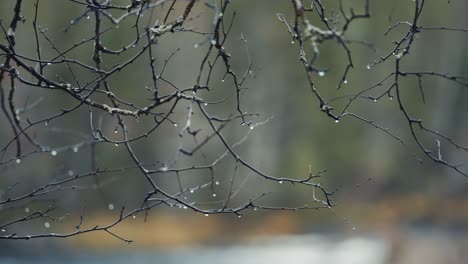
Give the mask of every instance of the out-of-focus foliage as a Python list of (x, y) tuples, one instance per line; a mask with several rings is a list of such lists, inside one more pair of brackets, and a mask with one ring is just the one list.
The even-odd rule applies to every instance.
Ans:
[[(436, 212), (432, 207), (441, 207), (434, 200), (443, 204), (454, 197), (466, 198), (467, 178), (448, 167), (432, 162), (418, 147), (408, 128), (408, 124), (396, 100), (386, 96), (374, 100), (388, 85), (371, 92), (352, 106), (352, 111), (390, 131), (390, 135), (368, 123), (346, 118), (337, 123), (319, 111), (319, 104), (311, 91), (299, 59), (298, 44), (278, 17), (279, 12), (292, 24), (295, 16), (291, 1), (233, 0), (225, 16), (234, 21), (224, 47), (232, 56), (232, 68), (241, 75), (251, 61), (252, 69), (241, 93), (242, 111), (259, 114), (252, 121), (253, 126), (242, 126), (240, 120), (228, 125), (224, 135), (233, 144), (248, 134), (247, 140), (235, 148), (239, 155), (261, 170), (278, 177), (303, 178), (311, 172), (326, 171), (318, 181), (329, 190), (338, 189), (333, 201), (345, 206), (347, 215), (356, 215), (363, 211), (372, 219), (379, 219), (379, 211), (403, 219), (420, 219), (414, 213), (427, 217)], [(327, 42), (320, 46), (320, 54), (314, 65), (323, 70), (313, 74), (321, 93), (337, 109), (344, 107), (349, 96), (381, 82), (395, 67), (393, 63), (381, 63), (368, 68), (377, 59), (393, 49), (392, 40), (400, 39), (408, 30), (403, 24), (384, 36), (387, 29), (400, 21), (411, 21), (414, 10), (414, 1), (400, 0), (396, 1), (370, 1), (370, 19), (355, 20), (346, 34), (354, 65), (340, 89), (336, 89), (347, 63), (346, 53), (338, 43)], [(38, 140), (57, 149), (57, 155), (30, 155), (15, 163), (14, 149), (5, 152), (2, 162), (12, 157), (12, 162), (1, 164), (1, 194), (14, 184), (14, 193), (20, 194), (54, 179), (60, 179), (92, 170), (132, 166), (133, 161), (122, 144), (79, 145), (76, 152), (71, 142), (81, 142), (90, 138), (90, 121), (87, 107), (83, 107), (63, 118), (43, 123), (35, 132)], [(61, 216), (71, 212), (74, 223), (89, 212), (110, 210), (141, 205), (142, 195), (151, 190), (136, 167), (88, 179), (77, 184), (77, 190), (58, 192), (47, 197), (0, 209), (0, 220), (48, 205), (57, 206)], [(464, 145), (468, 144), (467, 87), (443, 78), (424, 76), (424, 103), (421, 96), (417, 78), (402, 80), (400, 84), (406, 107), (434, 129)], [(409, 55), (405, 58), (402, 71), (434, 72), (467, 77), (468, 65), (467, 34), (459, 31), (441, 30), (426, 30), (417, 35)], [(57, 57), (57, 49), (62, 51), (94, 35), (95, 18), (91, 12), (78, 20), (85, 10), (72, 1), (41, 0), (37, 14), (43, 58)], [(152, 48), (158, 69), (170, 58), (163, 75), (183, 89), (193, 86), (203, 57), (211, 44), (209, 35), (187, 32), (164, 35)], [(194, 146), (188, 138), (180, 139), (178, 133), (186, 123), (188, 102), (174, 110), (173, 121), (164, 123), (159, 130), (142, 142), (135, 142), (134, 147), (145, 163), (157, 162), (157, 168), (167, 166), (160, 163), (173, 160), (182, 144)], [(234, 200), (238, 202), (257, 193), (273, 191), (275, 195), (266, 197), (263, 204), (279, 206), (302, 206), (304, 201), (313, 201), (310, 188), (264, 181), (239, 165), (234, 189), (240, 193)], [(147, 106), (149, 94), (144, 89), (152, 85), (147, 58), (135, 62), (109, 80), (114, 93), (138, 106)], [(428, 27), (468, 28), (468, 3), (464, 1), (426, 1), (419, 24)], [(75, 104), (68, 95), (57, 91), (23, 87), (19, 85), (15, 94), (17, 105), (34, 103), (34, 110), (28, 113), (28, 119), (37, 120)], [(33, 20), (35, 10), (34, 1), (24, 1), (21, 14), (27, 19), (17, 25), (15, 50), (23, 56), (36, 57)], [(109, 49), (118, 49), (135, 38), (133, 17), (116, 26), (103, 18), (102, 41)], [(209, 92), (201, 90), (198, 94), (210, 103), (233, 93), (232, 84), (222, 68), (214, 71)], [(209, 32), (213, 26), (211, 2), (197, 1), (187, 24), (196, 32)], [(421, 139), (436, 152), (457, 164), (468, 161), (467, 153), (451, 147), (441, 138), (422, 135)], [(215, 191), (195, 194), (197, 198), (212, 201), (211, 193), (221, 194), (229, 192), (234, 163), (230, 160), (216, 167), (217, 186)], [(96, 111), (93, 122), (107, 135), (121, 137), (122, 132), (116, 120)], [(141, 30), (163, 20), (172, 0), (140, 18)], [(179, 175), (186, 186), (197, 186), (212, 179), (207, 171), (192, 171)], [(44, 70), (48, 77), (58, 82), (63, 78), (70, 82), (74, 77), (63, 64), (50, 64)], [(69, 55), (87, 64), (93, 65), (93, 41), (72, 50)], [(137, 119), (122, 117), (127, 123), (132, 137), (151, 129), (148, 117)], [(237, 101), (233, 97), (222, 104), (210, 104), (205, 107), (220, 116), (234, 115)], [(15, 1), (0, 1), (0, 16), (3, 26), (8, 29), (6, 22), (12, 19)], [(174, 174), (157, 174), (158, 185), (174, 191), (179, 187)], [(14, 136), (3, 114), (0, 118), (0, 143), (2, 147)], [(104, 68), (131, 58), (134, 53), (125, 53), (120, 56), (102, 55)], [(338, 13), (340, 1), (332, 1), (326, 10), (341, 24), (344, 20)], [(301, 214), (302, 219), (335, 219), (336, 215), (311, 212)], [(206, 146), (206, 155), (210, 161), (222, 153), (216, 144)], [(358, 13), (364, 8), (364, 1), (344, 1), (346, 10), (352, 7)], [(178, 164), (204, 163), (205, 157), (181, 157)], [(95, 73), (81, 69), (76, 72), (79, 80), (91, 80)], [(211, 128), (199, 115), (192, 120), (205, 132)], [(182, 13), (188, 2), (175, 1), (175, 13)], [(399, 205), (409, 203), (410, 210), (392, 210), (390, 203)], [(162, 83), (161, 92), (173, 91), (172, 83)], [(129, 49), (139, 50), (144, 45), (142, 41)], [(2, 89), (8, 94), (7, 79), (2, 82)], [(40, 220), (32, 228), (42, 228), (44, 221)], [(117, 5), (126, 5), (131, 1), (113, 1)], [(27, 76), (27, 72), (20, 69), (18, 74)], [(305, 222), (298, 225), (314, 229)], [(310, 21), (319, 24), (319, 16)], [(103, 94), (98, 100), (107, 101)], [(439, 148), (437, 140), (444, 141)], [(54, 47), (43, 37), (50, 39)], [(466, 220), (463, 215), (456, 219)], [(393, 137), (401, 138), (403, 144)]]

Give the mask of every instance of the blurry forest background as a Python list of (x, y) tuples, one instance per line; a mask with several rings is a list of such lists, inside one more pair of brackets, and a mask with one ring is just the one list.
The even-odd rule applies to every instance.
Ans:
[[(407, 148), (385, 133), (355, 119), (344, 119), (336, 123), (319, 111), (298, 59), (297, 47), (283, 23), (278, 20), (277, 13), (282, 13), (288, 20), (294, 18), (290, 1), (238, 0), (232, 2), (227, 15), (237, 12), (226, 48), (233, 56), (233, 67), (241, 73), (249, 63), (241, 36), (245, 37), (253, 66), (251, 79), (247, 81), (241, 104), (245, 110), (260, 115), (254, 122), (263, 123), (251, 130), (237, 122), (223, 132), (234, 142), (249, 133), (245, 142), (235, 148), (247, 161), (273, 175), (307, 175), (310, 167), (315, 172), (326, 170), (319, 182), (329, 190), (339, 189), (332, 199), (337, 205), (331, 209), (296, 211), (251, 211), (239, 218), (232, 215), (205, 215), (177, 208), (157, 207), (147, 215), (140, 214), (116, 227), (116, 233), (136, 242), (128, 245), (103, 232), (91, 233), (63, 240), (43, 239), (28, 241), (0, 241), (0, 255), (6, 259), (20, 256), (57, 255), (56, 248), (70, 252), (105, 249), (109, 253), (117, 249), (161, 252), (160, 256), (201, 255), (177, 250), (254, 243), (265, 245), (283, 237), (299, 237), (316, 236), (305, 251), (321, 245), (322, 254), (331, 254), (339, 241), (356, 238), (369, 239), (371, 245), (380, 245), (386, 263), (460, 263), (468, 257), (468, 181), (465, 177), (427, 159), (416, 146), (395, 100), (383, 97), (376, 101), (362, 100), (352, 108), (354, 112), (387, 128), (406, 142)], [(407, 31), (406, 27), (398, 27), (385, 37), (384, 32), (397, 21), (409, 21), (414, 13), (413, 0), (371, 1), (371, 20), (357, 20), (347, 33), (347, 38), (374, 44), (351, 43), (354, 66), (340, 91), (336, 87), (346, 64), (344, 51), (334, 44), (321, 45), (317, 64), (324, 69), (324, 76), (317, 75), (316, 81), (326, 99), (352, 94), (378, 83), (394, 69), (392, 63), (366, 67), (375, 59), (392, 49), (391, 41)], [(57, 156), (43, 154), (24, 158), (20, 163), (11, 162), (0, 167), (0, 189), (19, 181), (18, 193), (53, 179), (86, 171), (95, 166), (101, 168), (124, 167), (132, 163), (122, 146), (101, 144), (94, 148), (96, 160), (91, 160), (91, 146), (80, 146), (78, 152), (60, 147), (90, 136), (88, 108), (84, 107), (74, 113), (46, 124), (38, 130), (37, 138), (58, 149)], [(120, 206), (131, 206), (140, 203), (145, 183), (137, 170), (127, 170), (80, 182), (77, 190), (57, 193), (10, 208), (0, 208), (0, 220), (48, 204), (56, 205), (62, 213), (73, 212), (63, 223), (52, 222), (46, 227), (41, 219), (23, 227), (17, 232), (60, 232), (75, 225), (84, 213), (86, 226), (110, 221), (118, 215)], [(426, 76), (423, 81), (426, 103), (422, 103), (416, 79), (403, 80), (407, 106), (433, 128), (468, 145), (468, 87)], [(404, 64), (406, 70), (431, 71), (468, 76), (468, 33), (435, 30), (421, 32)], [(41, 0), (38, 14), (38, 24), (61, 50), (94, 35), (93, 16), (83, 18), (64, 31), (84, 11), (71, 1)], [(192, 85), (199, 63), (210, 43), (206, 36), (188, 33), (164, 35), (154, 47), (155, 57), (165, 59), (176, 49), (180, 48), (168, 64), (165, 74), (183, 88)], [(278, 206), (300, 206), (312, 196), (309, 189), (262, 181), (239, 168), (238, 197), (248, 197), (259, 191), (273, 192), (264, 202)], [(426, 26), (468, 28), (468, 1), (427, 1), (420, 23)], [(113, 89), (129, 101), (143, 104), (147, 98), (143, 88), (151, 83), (147, 61), (137, 62), (111, 79)], [(146, 158), (145, 162), (169, 160), (177, 153), (179, 128), (168, 123), (144, 142), (135, 144), (135, 148)], [(28, 118), (37, 119), (72, 104), (62, 93), (19, 86), (16, 99), (17, 103), (38, 102)], [(32, 21), (35, 1), (24, 1), (22, 14), (28, 20), (18, 25), (16, 51), (35, 57)], [(123, 22), (117, 27), (106, 20), (104, 28), (112, 29), (102, 36), (106, 46), (118, 48), (132, 39), (133, 18)], [(210, 29), (213, 17), (209, 8), (200, 3), (193, 11), (189, 25), (202, 32)], [(229, 82), (223, 82), (223, 71), (218, 71), (212, 84), (214, 93), (206, 93), (207, 100), (216, 100), (232, 92)], [(216, 176), (220, 182), (215, 193), (223, 193), (234, 166), (228, 161), (217, 167)], [(92, 41), (73, 51), (73, 57), (92, 63)], [(5, 117), (0, 114), (0, 143), (3, 147), (13, 136)], [(116, 121), (96, 112), (95, 119), (101, 122), (102, 130), (111, 136), (116, 126)], [(15, 0), (0, 1), (0, 20), (10, 21)], [(443, 155), (457, 161), (467, 161), (468, 154), (442, 146)], [(48, 76), (69, 76), (63, 64), (45, 67)], [(231, 113), (235, 102), (225, 105), (207, 105), (212, 113)], [(144, 15), (142, 25), (165, 14), (166, 7)], [(143, 121), (128, 121), (133, 134), (150, 127)], [(188, 184), (210, 176), (201, 173), (180, 176)], [(185, 107), (175, 111), (175, 123), (183, 124), (187, 114)], [(57, 53), (43, 40), (43, 57), (54, 57)], [(364, 1), (345, 1), (346, 6), (360, 11)], [(170, 176), (162, 175), (159, 182), (171, 188)], [(180, 14), (187, 3), (181, 1), (173, 6)], [(115, 58), (104, 57), (104, 64), (113, 65)], [(347, 100), (336, 100), (331, 103), (340, 107)], [(278, 240), (278, 244), (288, 248), (289, 242)], [(200, 193), (201, 198), (211, 199), (210, 194)], [(427, 258), (435, 262), (418, 262)], [(83, 78), (91, 73), (82, 71)], [(130, 1), (112, 1), (126, 4)], [(415, 156), (423, 158), (421, 164)]]

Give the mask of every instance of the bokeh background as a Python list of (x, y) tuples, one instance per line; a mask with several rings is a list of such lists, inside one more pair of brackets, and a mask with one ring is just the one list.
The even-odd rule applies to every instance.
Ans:
[[(276, 15), (281, 12), (288, 20), (293, 17), (290, 1), (232, 0), (228, 15), (237, 12), (226, 48), (233, 55), (233, 68), (240, 73), (245, 72), (249, 57), (253, 64), (253, 77), (247, 81), (242, 103), (244, 110), (260, 114), (253, 122), (268, 121), (252, 130), (235, 122), (226, 129), (226, 135), (233, 143), (249, 133), (247, 140), (236, 148), (243, 157), (257, 167), (273, 175), (307, 175), (310, 167), (314, 172), (326, 170), (320, 181), (329, 190), (339, 189), (333, 197), (337, 205), (331, 209), (292, 212), (274, 211), (252, 211), (239, 218), (229, 215), (205, 215), (176, 208), (156, 208), (147, 215), (138, 215), (113, 229), (118, 234), (134, 241), (130, 246), (101, 231), (66, 239), (41, 239), (29, 241), (0, 241), (0, 263), (60, 262), (149, 263), (282, 263), (286, 261), (298, 263), (463, 263), (468, 257), (468, 182), (465, 177), (427, 159), (415, 145), (406, 122), (395, 101), (385, 97), (377, 101), (363, 99), (353, 106), (352, 111), (387, 128), (406, 142), (406, 147), (385, 133), (355, 119), (343, 119), (337, 124), (321, 113), (308, 85), (303, 69), (298, 59), (298, 47)], [(58, 151), (57, 156), (43, 154), (26, 157), (18, 164), (11, 162), (1, 166), (0, 189), (4, 190), (14, 182), (21, 182), (15, 192), (20, 193), (54, 179), (96, 168), (110, 168), (132, 165), (124, 148), (108, 144), (84, 145), (75, 153), (67, 147), (90, 138), (89, 111), (85, 106), (74, 113), (35, 129), (37, 138)], [(371, 19), (355, 21), (347, 35), (347, 39), (364, 41), (373, 45), (350, 43), (355, 66), (341, 90), (335, 90), (346, 63), (346, 53), (335, 43), (322, 44), (316, 65), (327, 71), (325, 75), (316, 77), (317, 86), (326, 98), (349, 95), (378, 83), (394, 69), (392, 61), (367, 69), (367, 65), (392, 49), (392, 41), (400, 38), (408, 28), (402, 25), (384, 37), (388, 27), (399, 21), (410, 21), (414, 11), (414, 1), (371, 1)], [(79, 182), (77, 191), (53, 194), (44, 198), (0, 208), (0, 221), (52, 204), (70, 215), (62, 224), (54, 222), (47, 228), (42, 220), (6, 231), (28, 233), (60, 232), (76, 225), (79, 215), (86, 215), (85, 225), (113, 222), (121, 206), (136, 206), (148, 188), (136, 170), (127, 170)], [(428, 77), (423, 80), (426, 102), (422, 102), (416, 78), (403, 80), (405, 101), (411, 111), (433, 128), (446, 134), (464, 145), (468, 145), (467, 96), (466, 86), (457, 85), (442, 79)], [(402, 67), (409, 71), (430, 71), (468, 76), (468, 33), (433, 30), (420, 33)], [(164, 35), (154, 47), (155, 57), (165, 59), (179, 47), (164, 74), (181, 87), (191, 87), (198, 71), (199, 64), (209, 45), (208, 36), (189, 33)], [(85, 9), (71, 1), (40, 0), (38, 24), (61, 51), (94, 34), (94, 17), (84, 17), (64, 32), (71, 21), (82, 14)], [(239, 168), (238, 199), (253, 197), (257, 192), (272, 191), (265, 203), (271, 205), (297, 206), (311, 200), (310, 189), (264, 181)], [(468, 28), (468, 1), (427, 1), (421, 20), (422, 26)], [(144, 106), (146, 102), (145, 86), (152, 84), (147, 62), (143, 59), (110, 80), (113, 90), (127, 100)], [(168, 123), (145, 141), (135, 143), (135, 148), (147, 163), (172, 160), (179, 146), (178, 127)], [(15, 99), (18, 105), (28, 101), (37, 102), (34, 109), (20, 117), (33, 120), (55, 113), (59, 108), (72, 106), (74, 101), (59, 93), (20, 86)], [(36, 56), (32, 20), (34, 16), (34, 1), (24, 1), (22, 14), (27, 20), (18, 26), (16, 51), (28, 56)], [(134, 39), (134, 16), (116, 26), (106, 22), (104, 28), (112, 29), (102, 37), (107, 47), (119, 48)], [(232, 92), (232, 83), (223, 80), (223, 70), (221, 66), (215, 73), (212, 92), (201, 92), (200, 96), (214, 101)], [(200, 0), (193, 12), (195, 19), (187, 24), (202, 32), (211, 29), (213, 13)], [(217, 166), (216, 177), (221, 183), (216, 192), (222, 196), (233, 170), (232, 159)], [(117, 124), (115, 119), (97, 111), (95, 121), (105, 133), (112, 135)], [(443, 157), (460, 163), (468, 161), (467, 153), (442, 144)], [(12, 17), (15, 0), (0, 1), (0, 19), (5, 27)], [(92, 42), (72, 52), (70, 56), (92, 64)], [(46, 73), (52, 78), (72, 79), (63, 64), (47, 66)], [(227, 114), (235, 112), (235, 100), (229, 100), (224, 104), (206, 106), (211, 113)], [(197, 184), (210, 179), (206, 172), (181, 175), (186, 185)], [(3, 114), (0, 118), (0, 142), (3, 146), (13, 135)], [(142, 26), (162, 18), (167, 10), (167, 4), (142, 18)], [(135, 135), (149, 127), (146, 120), (127, 120)], [(41, 37), (43, 57), (54, 57), (57, 52)], [(132, 52), (118, 57), (104, 56), (104, 63), (109, 66), (130, 57)], [(158, 179), (165, 188), (176, 188), (173, 177), (163, 175)], [(220, 145), (207, 145), (206, 154), (210, 159), (219, 155)], [(176, 122), (183, 125), (186, 107), (175, 109)], [(363, 1), (345, 1), (347, 6), (362, 11)], [(437, 149), (436, 137), (423, 137), (426, 143)], [(200, 193), (192, 199), (211, 199), (210, 193)], [(176, 14), (182, 12), (186, 2), (175, 4)], [(91, 78), (93, 73), (78, 71), (83, 80)], [(331, 103), (338, 108), (347, 101), (338, 99)], [(241, 34), (247, 39), (248, 55), (240, 38)], [(329, 8), (336, 10), (338, 1), (331, 2)], [(368, 95), (377, 95), (388, 86)], [(126, 5), (130, 1), (112, 1)], [(197, 126), (207, 128), (200, 120)]]

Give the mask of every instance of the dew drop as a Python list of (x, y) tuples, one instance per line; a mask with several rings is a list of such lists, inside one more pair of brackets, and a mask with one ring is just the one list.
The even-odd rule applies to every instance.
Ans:
[(47, 66), (48, 64), (48, 66), (53, 64), (49, 62), (50, 63), (46, 63)]
[(46, 228), (50, 228), (50, 226), (51, 226), (49, 222), (44, 222), (44, 227)]
[(159, 169), (164, 172), (167, 172), (168, 171), (168, 167), (166, 166), (162, 167)]
[(389, 100), (393, 100), (393, 97), (391, 96), (390, 95)]
[(210, 43), (211, 45), (215, 45), (216, 44), (216, 40), (211, 40)]
[(1, 229), (1, 232), (6, 232), (6, 230), (5, 229)]
[(131, 47), (134, 48), (137, 46), (134, 44), (132, 44)]
[(215, 197), (217, 196), (216, 193), (213, 193), (212, 196)]
[(117, 128), (116, 130), (115, 128), (114, 133), (117, 134), (118, 132)]
[(56, 156), (57, 155), (57, 151), (56, 150), (52, 150), (51, 153), (52, 156)]
[(258, 211), (258, 208), (256, 207), (253, 208), (254, 211)]
[(203, 214), (207, 217), (210, 215), (208, 214)]
[(281, 180), (277, 183), (282, 184), (284, 182)]
[(48, 121), (45, 121), (44, 125), (47, 126), (48, 126)]
[(74, 147), (73, 150), (73, 152), (77, 153), (79, 150), (79, 148), (78, 147)]
[(16, 159), (16, 163), (19, 164), (21, 163), (21, 159), (17, 158), (19, 159)]
[(89, 14), (88, 16), (87, 14), (86, 19), (88, 19), (89, 21), (90, 17)]
[(347, 82), (349, 81), (345, 79), (343, 82), (345, 84), (349, 83)]
[(223, 79), (220, 81), (224, 83), (225, 81), (225, 79)]
[(254, 129), (254, 126), (251, 126), (249, 127), (251, 131), (252, 130)]
[(371, 65), (367, 65), (366, 67), (368, 70), (371, 69)]
[(115, 146), (118, 147), (120, 145), (117, 143), (115, 143)]
[(217, 181), (216, 180), (215, 185), (219, 185), (220, 183), (221, 182)]
[(133, 215), (132, 218), (135, 219), (136, 219), (136, 215)]
[(29, 213), (30, 211), (31, 210), (27, 207), (24, 209), (25, 213)]
[(68, 170), (68, 174), (69, 176), (73, 176), (74, 174), (73, 170)]
[(294, 44), (296, 42), (292, 41), (291, 40), (291, 44)]
[(325, 72), (324, 71), (320, 71), (319, 70), (318, 75), (322, 77), (325, 76)]
[(114, 204), (110, 203), (108, 205), (108, 210), (112, 210), (111, 211), (115, 209), (115, 208)]
[(184, 205), (182, 208), (184, 209), (188, 209), (188, 207)]
[(191, 193), (194, 193), (194, 190), (192, 189), (191, 188), (189, 192)]
[(354, 230), (356, 230), (356, 228), (354, 227), (351, 228)]
[(208, 106), (208, 103), (205, 103), (202, 105), (207, 106)]
[(242, 218), (242, 215), (238, 215), (238, 218)]
[(339, 123), (339, 120), (337, 119), (333, 122), (338, 123)]
[(199, 46), (199, 44), (198, 43), (194, 43), (193, 46), (194, 48), (198, 48)]
[(178, 127), (178, 124), (176, 123), (173, 124), (174, 127)]
[(377, 102), (377, 99), (373, 99), (373, 102)]

